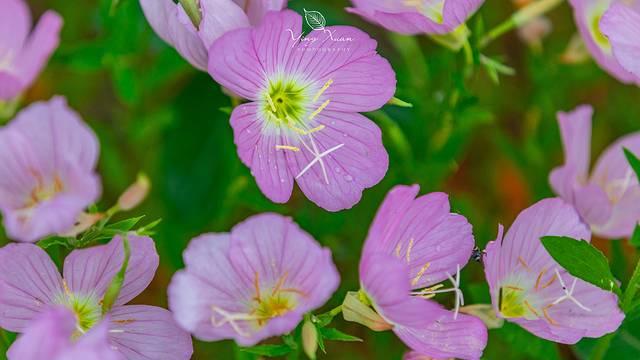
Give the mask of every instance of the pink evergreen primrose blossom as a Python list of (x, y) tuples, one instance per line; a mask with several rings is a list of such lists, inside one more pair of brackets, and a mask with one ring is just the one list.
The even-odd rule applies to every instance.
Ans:
[[(459, 307), (465, 304), (460, 287), (460, 269), (469, 261), (474, 245), (474, 240), (471, 226), (463, 216), (450, 212), (448, 197), (445, 193), (432, 193), (416, 198), (420, 187), (414, 186), (397, 186), (390, 191), (377, 213), (366, 240), (360, 265), (360, 279), (362, 288), (376, 311), (390, 324), (398, 337), (415, 352), (437, 358), (448, 358), (479, 359), (487, 342), (487, 330), (481, 320), (475, 317), (458, 313)], [(438, 294), (447, 292), (454, 293), (456, 305), (455, 312), (447, 310), (433, 300), (427, 300)], [(443, 281), (452, 282), (453, 288), (445, 289), (438, 284)]]
[(18, 96), (32, 84), (47, 62), (49, 58), (59, 43), (59, 32), (62, 26), (62, 19), (58, 14), (52, 11), (45, 12), (32, 32), (32, 21), (30, 11), (25, 0), (0, 0), (0, 100), (10, 100)]
[(233, 339), (242, 346), (251, 346), (267, 338), (284, 334), (293, 330), (302, 319), (304, 314), (320, 307), (328, 300), (339, 285), (339, 276), (328, 249), (323, 248), (308, 234), (302, 230), (290, 219), (274, 214), (264, 214), (254, 216), (235, 226), (230, 233), (202, 235), (192, 240), (184, 254), (186, 269), (176, 272), (168, 289), (170, 309), (174, 312), (176, 321), (200, 340), (211, 341)]
[(630, 2), (620, 1), (614, 2), (603, 16), (600, 22), (600, 28), (602, 32), (608, 39), (611, 46), (613, 55), (622, 67), (632, 74), (636, 78), (636, 83), (640, 84), (640, 42), (637, 40), (640, 33), (640, 1), (636, 0)]
[(192, 353), (191, 337), (178, 327), (169, 311), (158, 307), (142, 305), (125, 305), (149, 285), (158, 266), (159, 259), (152, 238), (128, 234), (131, 254), (123, 285), (112, 309), (103, 316), (102, 311), (103, 296), (113, 278), (120, 269), (124, 258), (123, 239), (117, 235), (109, 244), (73, 251), (65, 258), (62, 277), (44, 249), (32, 244), (10, 244), (0, 249), (0, 321), (0, 327), (15, 332), (28, 332), (35, 320), (52, 306), (62, 306), (72, 311), (77, 319), (76, 330), (72, 337), (82, 339), (90, 334), (99, 323), (108, 321), (108, 340), (110, 345), (127, 359), (144, 359), (172, 360), (189, 359)]
[(382, 143), (380, 128), (358, 112), (373, 111), (383, 106), (395, 93), (395, 74), (387, 61), (376, 53), (377, 42), (363, 32), (350, 26), (333, 26), (311, 32), (301, 39), (302, 19), (300, 15), (290, 10), (268, 13), (259, 27), (236, 30), (225, 34), (212, 45), (210, 53), (209, 71), (213, 78), (226, 88), (251, 101), (235, 108), (231, 116), (231, 123), (240, 159), (249, 167), (263, 193), (274, 202), (284, 203), (290, 198), (295, 180), (302, 191), (310, 200), (326, 210), (335, 211), (350, 208), (360, 200), (363, 190), (376, 184), (385, 176), (388, 166), (388, 155)]
[(112, 348), (108, 340), (108, 320), (102, 321), (75, 342), (72, 338), (77, 329), (77, 320), (73, 312), (63, 307), (52, 307), (51, 309), (43, 312), (38, 318), (31, 322), (29, 326), (25, 331), (12, 345), (7, 353), (8, 360), (40, 360), (44, 359), (55, 360), (125, 360), (123, 356)]
[(145, 15), (151, 26), (160, 38), (176, 49), (181, 56), (198, 69), (206, 71), (208, 62), (208, 49), (215, 40), (227, 31), (258, 24), (267, 12), (273, 10), (280, 10), (286, 6), (287, 0), (199, 0), (202, 19), (198, 28), (195, 27), (180, 4), (176, 4), (173, 0), (139, 0)]
[(637, 31), (640, 27), (640, 16), (638, 12), (640, 8), (640, 2), (633, 0), (634, 5), (625, 5), (625, 0), (569, 0), (573, 8), (576, 23), (587, 48), (599, 66), (623, 83), (640, 85), (640, 76), (638, 72), (638, 57), (633, 55), (633, 48), (637, 52)]
[(379, 25), (391, 31), (409, 35), (422, 34), (445, 34), (453, 31), (466, 22), (482, 4), (485, 0), (397, 0), (393, 1), (383, 0), (352, 0), (354, 7), (346, 10), (359, 15), (371, 22)]
[(582, 218), (596, 235), (612, 239), (631, 236), (636, 225), (640, 220), (640, 185), (636, 176), (624, 155), (623, 148), (627, 148), (635, 154), (640, 154), (640, 132), (624, 136), (609, 146), (599, 158), (590, 174), (590, 147), (593, 109), (589, 106), (583, 105), (568, 113), (559, 112), (558, 117), (565, 155), (565, 164), (554, 169), (550, 175), (550, 182), (556, 194), (575, 206)]
[(588, 228), (582, 223), (578, 214), (571, 205), (558, 198), (541, 200), (520, 213), (505, 236), (501, 225), (496, 241), (490, 242), (487, 246), (484, 260), (486, 277), (489, 284), (492, 300), (496, 313), (509, 321), (516, 323), (537, 336), (560, 343), (574, 344), (584, 337), (596, 338), (615, 331), (624, 319), (624, 315), (618, 307), (616, 295), (572, 276), (551, 258), (539, 239), (544, 236), (564, 236), (589, 241), (591, 236)]
[(5, 127), (0, 129), (0, 210), (3, 215), (5, 228), (9, 237), (18, 241), (33, 242), (49, 235), (62, 233), (72, 228), (78, 217), (86, 207), (98, 199), (101, 187), (99, 178), (95, 171), (99, 149), (98, 140), (89, 127), (83, 123), (78, 114), (68, 107), (64, 98), (55, 97), (49, 101), (35, 103), (23, 110)]

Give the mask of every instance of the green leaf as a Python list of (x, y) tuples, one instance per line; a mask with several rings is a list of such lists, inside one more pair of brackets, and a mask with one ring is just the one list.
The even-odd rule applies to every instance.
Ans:
[(541, 237), (542, 244), (556, 262), (572, 275), (601, 288), (608, 291), (612, 291), (619, 295), (620, 291), (612, 274), (607, 259), (603, 253), (586, 241), (573, 239), (569, 237), (549, 236)]
[(131, 230), (135, 225), (139, 223), (139, 221), (145, 216), (141, 216), (132, 218), (120, 221), (106, 226), (105, 229), (118, 231), (119, 232), (127, 232)]
[(640, 159), (634, 154), (629, 150), (627, 148), (623, 148), (626, 157), (631, 167), (634, 171), (635, 172), (638, 179), (640, 182)]
[(281, 344), (283, 345), (261, 345), (245, 348), (240, 348), (241, 351), (257, 355), (271, 357), (283, 356), (289, 354), (294, 350), (290, 346)]
[(128, 265), (130, 257), (130, 247), (129, 242), (126, 236), (123, 239), (124, 257), (122, 265), (120, 269), (116, 275), (115, 275), (105, 293), (103, 298), (102, 309), (102, 313), (105, 314), (109, 311), (117, 299), (124, 281), (126, 272)]
[(38, 241), (37, 245), (43, 249), (46, 249), (50, 247), (55, 245), (59, 245), (64, 247), (68, 249), (72, 248), (67, 238), (56, 236), (52, 236), (39, 241)]
[(632, 236), (630, 240), (631, 245), (632, 245), (635, 247), (640, 247), (640, 224), (637, 224)]
[(342, 332), (334, 328), (319, 328), (318, 330), (323, 338), (327, 340), (337, 341), (358, 342), (362, 342), (363, 340), (359, 338)]

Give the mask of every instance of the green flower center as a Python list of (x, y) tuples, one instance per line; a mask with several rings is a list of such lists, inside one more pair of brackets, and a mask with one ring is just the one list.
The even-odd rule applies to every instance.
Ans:
[(607, 53), (611, 50), (611, 46), (608, 38), (604, 35), (600, 29), (599, 23), (606, 9), (599, 7), (592, 10), (589, 17), (590, 21), (588, 25), (589, 25), (589, 30), (593, 38), (597, 45), (603, 49)]
[(78, 294), (70, 292), (65, 282), (64, 284), (65, 292), (58, 296), (55, 302), (60, 305), (64, 306), (71, 310), (75, 315), (77, 320), (77, 330), (73, 337), (76, 338), (87, 332), (102, 319), (102, 306), (97, 296), (90, 294)]
[(284, 80), (280, 79), (269, 83), (268, 87), (263, 94), (263, 110), (266, 115), (267, 120), (276, 125), (283, 125), (292, 128), (302, 128), (305, 122), (304, 117), (306, 110), (307, 96), (304, 87), (292, 80)]
[(260, 300), (254, 310), (254, 313), (257, 317), (257, 323), (260, 328), (270, 319), (284, 315), (295, 308), (295, 302), (292, 297), (280, 293), (273, 296), (269, 296)]

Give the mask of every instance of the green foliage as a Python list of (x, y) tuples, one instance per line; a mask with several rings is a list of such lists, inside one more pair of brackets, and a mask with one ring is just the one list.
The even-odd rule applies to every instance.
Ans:
[(119, 295), (121, 289), (124, 282), (126, 273), (128, 266), (131, 253), (130, 249), (130, 245), (127, 236), (124, 236), (122, 241), (123, 245), (124, 258), (120, 269), (113, 278), (108, 286), (102, 299), (102, 313), (105, 314), (109, 312), (112, 307), (115, 303)]
[(611, 291), (619, 294), (620, 291), (615, 279), (612, 274), (607, 259), (602, 252), (586, 241), (573, 239), (568, 237), (546, 236), (541, 239), (543, 245), (556, 262), (572, 275), (607, 291)]
[(624, 148), (624, 153), (630, 165), (635, 173), (638, 180), (639, 182), (640, 180), (640, 159), (628, 149)]

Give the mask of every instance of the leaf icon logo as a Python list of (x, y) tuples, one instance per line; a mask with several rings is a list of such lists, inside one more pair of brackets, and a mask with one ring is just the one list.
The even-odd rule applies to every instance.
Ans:
[(313, 30), (324, 30), (326, 23), (326, 21), (324, 17), (320, 12), (316, 11), (308, 11), (305, 9), (303, 9), (304, 13), (304, 16), (307, 23)]

